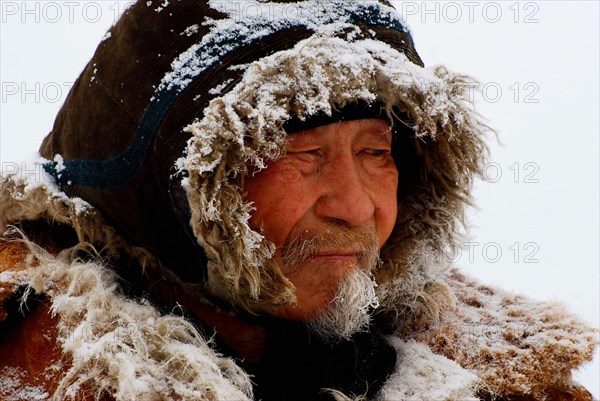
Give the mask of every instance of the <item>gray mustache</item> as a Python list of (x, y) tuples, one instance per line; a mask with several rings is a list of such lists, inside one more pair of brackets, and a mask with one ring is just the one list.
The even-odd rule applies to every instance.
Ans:
[(371, 266), (379, 260), (378, 241), (375, 228), (371, 226), (350, 227), (342, 222), (331, 222), (305, 230), (293, 236), (291, 240), (283, 245), (281, 249), (281, 262), (288, 267), (299, 266), (319, 254), (357, 254), (359, 263), (370, 270), (375, 266)]

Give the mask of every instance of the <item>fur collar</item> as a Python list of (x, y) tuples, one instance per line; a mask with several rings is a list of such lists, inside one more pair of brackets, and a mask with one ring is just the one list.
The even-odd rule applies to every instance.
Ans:
[[(203, 338), (193, 325), (180, 316), (160, 314), (154, 306), (142, 300), (133, 300), (120, 293), (114, 272), (100, 261), (84, 263), (70, 258), (70, 250), (55, 257), (25, 240), (30, 248), (30, 256), (25, 259), (33, 267), (18, 274), (1, 276), (6, 285), (28, 285), (30, 290), (48, 296), (52, 302), (52, 313), (58, 317), (59, 341), (64, 353), (74, 363), (61, 382), (55, 399), (74, 397), (82, 385), (98, 394), (107, 393), (118, 399), (168, 399), (172, 397), (191, 397), (197, 399), (252, 399), (250, 377), (231, 360), (218, 355), (211, 347), (210, 339)], [(412, 331), (396, 329), (388, 338), (398, 353), (396, 369), (378, 395), (378, 400), (457, 399), (476, 399), (482, 391), (500, 396), (531, 394), (535, 400), (547, 400), (552, 389), (569, 387), (571, 370), (590, 360), (597, 343), (597, 331), (580, 321), (559, 305), (538, 302), (477, 283), (454, 270), (440, 275), (438, 279), (456, 295), (456, 305), (442, 308), (438, 324), (415, 325)], [(86, 230), (80, 222), (93, 220), (99, 225), (102, 220), (92, 208), (81, 201), (65, 197), (48, 185), (31, 185), (26, 176), (13, 176), (2, 179), (0, 193), (2, 222), (17, 214), (81, 225), (78, 231), (85, 239), (103, 232), (118, 244), (119, 237), (106, 228), (95, 234)]]

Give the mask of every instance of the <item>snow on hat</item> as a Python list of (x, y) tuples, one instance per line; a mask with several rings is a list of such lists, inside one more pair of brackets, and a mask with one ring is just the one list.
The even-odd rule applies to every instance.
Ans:
[[(443, 68), (425, 69), (406, 26), (389, 3), (374, 1), (211, 1), (184, 0), (168, 2), (139, 1), (127, 9), (100, 45), (69, 94), (40, 150), (43, 156), (53, 161), (45, 165), (67, 196), (84, 198), (134, 247), (143, 247), (184, 281), (204, 283), (210, 292), (252, 312), (294, 299), (293, 288), (271, 258), (274, 246), (248, 225), (251, 207), (243, 199), (240, 186), (249, 166), (260, 169), (283, 153), (287, 124), (309, 122), (316, 116), (348, 115), (351, 106), (360, 103), (391, 119), (396, 126), (409, 125), (413, 136), (406, 141), (415, 166), (414, 181), (399, 197), (400, 213), (394, 235), (382, 252), (384, 266), (379, 273), (381, 303), (386, 304), (386, 284), (397, 286), (399, 279), (412, 300), (416, 290), (426, 300), (435, 278), (431, 256), (452, 245), (457, 221), (461, 219), (473, 174), (479, 171), (485, 147), (480, 137), (484, 129), (465, 98), (467, 78), (449, 73)], [(405, 310), (430, 309), (426, 301), (413, 301)], [(398, 305), (397, 299), (389, 299), (389, 305)]]

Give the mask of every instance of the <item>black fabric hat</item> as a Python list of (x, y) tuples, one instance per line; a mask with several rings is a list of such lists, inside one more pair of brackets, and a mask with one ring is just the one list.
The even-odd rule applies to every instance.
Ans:
[(341, 109), (333, 110), (331, 114), (323, 113), (319, 113), (312, 115), (305, 119), (301, 119), (297, 116), (293, 116), (284, 123), (284, 128), (287, 133), (292, 134), (301, 131), (306, 130), (325, 125), (335, 123), (369, 118), (388, 119), (385, 109), (380, 102), (367, 103), (363, 101), (360, 101), (347, 105)]

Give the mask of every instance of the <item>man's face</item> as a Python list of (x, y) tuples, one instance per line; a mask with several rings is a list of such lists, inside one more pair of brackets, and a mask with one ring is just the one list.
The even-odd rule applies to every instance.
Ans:
[(353, 271), (360, 269), (369, 273), (377, 259), (378, 251), (391, 234), (397, 215), (397, 200), (398, 172), (391, 153), (392, 133), (388, 122), (380, 119), (364, 119), (326, 125), (289, 135), (286, 154), (263, 170), (245, 179), (246, 199), (253, 202), (256, 209), (252, 214), (251, 225), (262, 232), (265, 237), (276, 245), (275, 259), (286, 276), (296, 287), (297, 303), (281, 306), (273, 314), (286, 319), (309, 320), (315, 313), (328, 307), (336, 295), (341, 282)]

